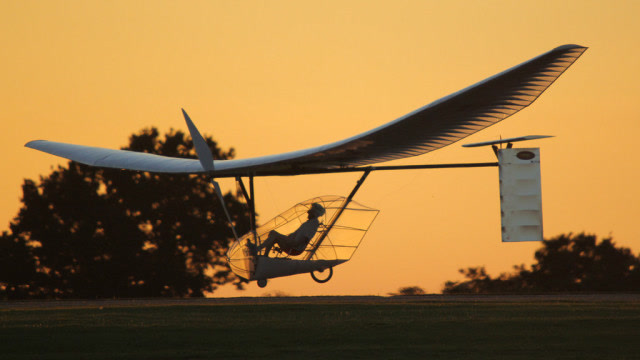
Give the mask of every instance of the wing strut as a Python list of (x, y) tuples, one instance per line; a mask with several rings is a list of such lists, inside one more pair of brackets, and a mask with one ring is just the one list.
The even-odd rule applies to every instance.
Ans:
[(359, 189), (371, 171), (372, 170), (366, 170), (362, 176), (358, 181), (356, 185), (352, 191), (344, 202), (342, 206), (334, 216), (324, 232), (320, 236), (311, 249), (305, 258), (305, 260), (310, 260), (313, 256), (328, 234), (336, 223)]
[(225, 213), (230, 226), (231, 226), (232, 231), (236, 241), (240, 240), (239, 239), (236, 230), (229, 212), (222, 195), (220, 187), (218, 182), (213, 179), (211, 181), (215, 189), (218, 198), (219, 198)]
[(253, 180), (254, 176), (249, 176), (250, 193), (248, 193), (246, 188), (240, 176), (236, 176), (236, 181), (240, 186), (250, 211), (250, 227), (252, 232), (254, 236), (254, 239), (257, 243), (256, 222), (256, 217), (254, 196), (254, 182)]

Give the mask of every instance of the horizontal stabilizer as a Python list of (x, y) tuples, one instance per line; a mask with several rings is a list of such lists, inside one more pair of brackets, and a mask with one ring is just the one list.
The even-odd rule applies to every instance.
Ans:
[(467, 144), (461, 145), (464, 147), (477, 147), (500, 144), (518, 142), (523, 141), (540, 139), (554, 137), (549, 135), (530, 135), (528, 136), (523, 136), (504, 139), (490, 141), (474, 143)]

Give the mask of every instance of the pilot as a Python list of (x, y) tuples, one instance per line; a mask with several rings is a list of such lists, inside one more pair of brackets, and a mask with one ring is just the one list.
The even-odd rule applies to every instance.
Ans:
[(326, 213), (324, 207), (318, 203), (313, 203), (307, 212), (308, 216), (308, 220), (302, 224), (300, 226), (296, 231), (288, 235), (284, 235), (274, 230), (270, 232), (266, 240), (260, 245), (258, 247), (252, 246), (256, 253), (266, 247), (265, 256), (267, 256), (274, 244), (278, 244), (280, 248), (291, 255), (297, 255), (302, 253), (309, 242), (315, 235), (319, 226), (319, 222), (318, 218)]

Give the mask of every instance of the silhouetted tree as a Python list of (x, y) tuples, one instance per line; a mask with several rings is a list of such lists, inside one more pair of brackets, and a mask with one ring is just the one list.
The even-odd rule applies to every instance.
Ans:
[(444, 286), (443, 293), (480, 293), (555, 292), (594, 292), (617, 291), (640, 291), (640, 258), (634, 256), (629, 248), (617, 248), (611, 238), (604, 239), (598, 243), (596, 235), (576, 234), (561, 235), (543, 242), (543, 247), (535, 253), (536, 263), (527, 268), (523, 265), (513, 267), (515, 272), (511, 274), (502, 274), (496, 278), (491, 278), (483, 267), (470, 268), (459, 270), (468, 280), (457, 282), (448, 281)]
[(10, 295), (14, 298), (25, 298), (29, 296), (30, 290), (29, 284), (37, 277), (36, 266), (35, 260), (31, 253), (31, 249), (22, 238), (13, 234), (7, 232), (3, 232), (0, 238), (0, 298)]
[(394, 296), (413, 296), (424, 295), (425, 291), (420, 287), (416, 286), (411, 286), (407, 287), (400, 287), (397, 293), (389, 293), (389, 295)]
[[(0, 296), (7, 298), (44, 297), (52, 298), (139, 297), (163, 296), (198, 297), (235, 278), (226, 265), (224, 255), (233, 236), (223, 211), (207, 176), (156, 174), (89, 167), (71, 161), (67, 167), (59, 167), (38, 183), (27, 179), (23, 185), (22, 207), (10, 227), (11, 233), (4, 233), (0, 239)], [(180, 131), (171, 131), (161, 138), (154, 127), (132, 135), (127, 149), (177, 157), (196, 157), (192, 142)], [(224, 198), (239, 232), (248, 232), (248, 217), (245, 207), (228, 192)], [(210, 137), (205, 137), (215, 159), (228, 159), (234, 157), (234, 150), (222, 151)]]

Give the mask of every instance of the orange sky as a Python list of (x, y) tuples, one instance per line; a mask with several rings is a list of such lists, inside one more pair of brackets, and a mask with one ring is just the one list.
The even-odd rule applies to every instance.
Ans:
[[(22, 147), (30, 139), (45, 139), (113, 148), (125, 145), (130, 134), (153, 124), (163, 132), (172, 127), (186, 130), (179, 108), (185, 107), (202, 132), (212, 135), (224, 147), (235, 146), (239, 158), (290, 151), (335, 141), (376, 127), (439, 98), (565, 43), (576, 43), (590, 48), (532, 107), (461, 142), (465, 143), (530, 134), (549, 134), (557, 137), (528, 144), (541, 147), (545, 236), (584, 231), (613, 237), (619, 244), (640, 252), (640, 191), (637, 186), (640, 162), (636, 156), (640, 114), (640, 24), (640, 2), (624, 1), (481, 1), (333, 1), (311, 2), (287, 1), (17, 1), (0, 2), (0, 36), (2, 41), (0, 102), (4, 126), (0, 139), (3, 154), (0, 213), (5, 230), (19, 208), (20, 186), (24, 178), (36, 178), (64, 160)], [(358, 202), (383, 210), (351, 261), (335, 269), (334, 277), (328, 284), (316, 284), (306, 275), (271, 280), (266, 290), (251, 284), (245, 293), (223, 288), (216, 296), (249, 296), (278, 291), (293, 295), (356, 294), (384, 295), (403, 286), (416, 285), (437, 293), (446, 280), (458, 279), (460, 267), (485, 265), (492, 275), (511, 270), (513, 264), (532, 263), (536, 243), (501, 244), (497, 169), (489, 168), (373, 173), (355, 198)], [(357, 174), (265, 178), (256, 181), (258, 208), (263, 222), (301, 200), (325, 194), (347, 195), (358, 178)], [(495, 161), (489, 148), (463, 149), (458, 143), (428, 155), (394, 162), (400, 164)], [(228, 191), (234, 183), (221, 181)]]

